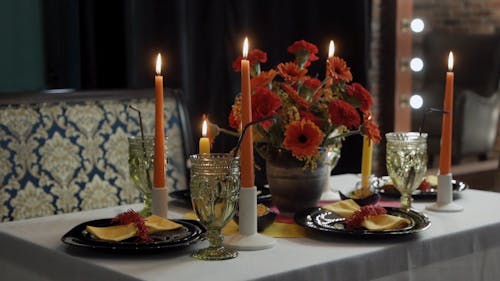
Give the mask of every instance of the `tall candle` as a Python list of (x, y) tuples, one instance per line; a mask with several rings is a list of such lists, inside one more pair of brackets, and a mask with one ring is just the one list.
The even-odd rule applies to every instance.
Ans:
[[(240, 164), (241, 182), (241, 186), (245, 188), (250, 188), (254, 186), (254, 168), (253, 145), (253, 133), (250, 127), (245, 134), (244, 138), (243, 138), (240, 150)], [(241, 61), (241, 84), (242, 106), (241, 112), (242, 116), (242, 126), (244, 127), (252, 121), (250, 75), (250, 64), (247, 59), (248, 51), (248, 39), (245, 38), (243, 46), (243, 58)]]
[(210, 154), (210, 141), (208, 137), (207, 138), (208, 124), (206, 118), (204, 121), (203, 119), (202, 130), (202, 136), (199, 141), (199, 154)]
[[(328, 78), (328, 70), (330, 66), (331, 62), (332, 64), (331, 59), (333, 58), (335, 51), (335, 45), (333, 40), (330, 40), (328, 51), (328, 57), (326, 61), (326, 69), (325, 78)], [(327, 86), (329, 86), (333, 83), (332, 80), (328, 80), (326, 83)]]
[(440, 153), (440, 174), (442, 175), (449, 174), (451, 169), (452, 138), (453, 110), (453, 90), (454, 84), (453, 61), (453, 53), (450, 51), (448, 59), (448, 70), (449, 70), (446, 74), (446, 82), (445, 91), (444, 106), (443, 110), (448, 113), (443, 115), (442, 122), (441, 148)]
[(161, 188), (165, 187), (165, 146), (164, 125), (163, 102), (163, 77), (161, 74), (161, 66), (162, 62), (160, 53), (158, 54), (156, 64), (155, 89), (155, 122), (154, 157), (154, 179), (153, 183), (154, 187)]
[(335, 48), (334, 41), (332, 40), (331, 39), (329, 45), (328, 58), (332, 58), (334, 56)]
[(364, 136), (363, 139), (362, 161), (361, 172), (361, 187), (364, 188), (368, 188), (370, 184), (369, 180), (371, 175), (372, 163), (373, 142), (370, 140), (368, 136)]

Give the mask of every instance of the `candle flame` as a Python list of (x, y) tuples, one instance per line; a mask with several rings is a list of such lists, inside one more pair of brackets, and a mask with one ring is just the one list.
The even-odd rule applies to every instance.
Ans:
[(334, 56), (335, 48), (334, 41), (332, 40), (331, 39), (329, 45), (328, 58), (330, 58)]
[(246, 59), (248, 55), (248, 51), (249, 47), (248, 39), (249, 38), (245, 37), (243, 47), (243, 58)]
[(156, 73), (157, 75), (161, 75), (161, 71), (162, 61), (161, 55), (159, 52), (157, 57), (156, 64)]
[(208, 129), (208, 124), (206, 118), (204, 121), (203, 119), (202, 130), (202, 137), (206, 137)]
[(450, 51), (448, 58), (448, 69), (449, 71), (453, 71), (454, 60), (453, 53)]

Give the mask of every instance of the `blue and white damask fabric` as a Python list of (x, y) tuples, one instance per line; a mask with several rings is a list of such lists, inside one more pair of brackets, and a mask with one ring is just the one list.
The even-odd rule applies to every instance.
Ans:
[[(88, 101), (76, 103), (48, 103), (0, 107), (0, 217), (2, 221), (15, 220), (132, 203), (140, 200), (138, 191), (134, 187), (129, 177), (128, 166), (128, 136), (136, 136), (140, 134), (139, 123), (137, 113), (127, 108), (130, 103), (142, 111), (145, 134), (154, 134), (154, 103), (152, 99), (126, 100)], [(168, 160), (167, 165), (167, 185), (171, 190), (186, 189), (186, 173), (181, 124), (175, 99), (166, 97), (164, 105)]]

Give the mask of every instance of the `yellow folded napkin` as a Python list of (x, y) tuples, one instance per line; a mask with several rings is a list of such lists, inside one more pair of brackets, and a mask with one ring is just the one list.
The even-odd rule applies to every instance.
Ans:
[[(86, 230), (93, 235), (103, 240), (117, 242), (122, 241), (135, 236), (138, 230), (134, 222), (126, 225), (117, 225), (105, 227), (86, 226)], [(171, 230), (180, 228), (182, 225), (156, 215), (152, 215), (144, 219), (145, 221), (145, 225), (148, 229), (148, 233), (154, 233), (154, 232)]]
[[(304, 228), (294, 223), (287, 223), (275, 222), (262, 231), (261, 234), (271, 237), (278, 238), (298, 238), (306, 236), (306, 232)], [(239, 233), (239, 226), (233, 219), (222, 229), (221, 233), (226, 236), (235, 235)], [(188, 212), (182, 217), (185, 219), (191, 219), (198, 220), (197, 215), (193, 212)]]
[[(361, 224), (364, 227), (369, 230), (376, 231), (390, 230), (399, 229), (409, 226), (412, 222), (406, 218), (385, 214), (382, 215), (370, 216), (365, 218)], [(353, 215), (353, 213), (362, 208), (352, 199), (349, 199), (323, 206), (323, 208), (331, 211), (344, 218), (347, 218)]]

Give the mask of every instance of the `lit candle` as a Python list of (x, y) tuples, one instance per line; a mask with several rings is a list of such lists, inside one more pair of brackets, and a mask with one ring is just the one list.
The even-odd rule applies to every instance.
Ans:
[(329, 45), (328, 58), (332, 58), (334, 56), (335, 48), (334, 41), (332, 40), (331, 39)]
[(440, 155), (440, 174), (442, 175), (449, 174), (451, 169), (452, 136), (453, 112), (453, 90), (454, 84), (453, 61), (453, 53), (450, 51), (448, 59), (448, 70), (449, 70), (446, 74), (446, 82), (445, 91), (444, 106), (443, 110), (448, 113), (443, 115), (442, 124), (441, 146)]
[(203, 119), (202, 130), (202, 136), (199, 141), (199, 154), (210, 154), (210, 142), (208, 136), (207, 138), (208, 124), (206, 118), (204, 121)]
[[(328, 58), (326, 61), (326, 71), (325, 78), (329, 77), (328, 76), (328, 70), (330, 66), (331, 62), (332, 64), (331, 59), (333, 58), (335, 51), (335, 45), (333, 40), (330, 40), (328, 51)], [(329, 86), (332, 84), (332, 80), (330, 78), (326, 83), (327, 86)]]
[[(241, 183), (241, 187), (250, 188), (254, 186), (254, 169), (253, 146), (253, 133), (251, 128), (246, 132), (241, 144), (240, 153), (240, 163)], [(242, 116), (242, 126), (244, 127), (252, 121), (250, 77), (250, 65), (247, 59), (248, 51), (249, 47), (247, 38), (245, 38), (243, 46), (243, 58), (241, 61), (241, 84), (242, 106), (241, 112)]]
[(155, 90), (155, 132), (154, 155), (154, 179), (153, 183), (154, 187), (159, 188), (165, 188), (165, 162), (164, 125), (163, 102), (163, 77), (161, 74), (161, 66), (162, 62), (160, 53), (158, 54), (156, 62)]
[(372, 161), (373, 142), (369, 139), (369, 137), (365, 135), (363, 138), (362, 162), (361, 171), (361, 187), (364, 188), (368, 188), (370, 184), (369, 180), (371, 175)]

